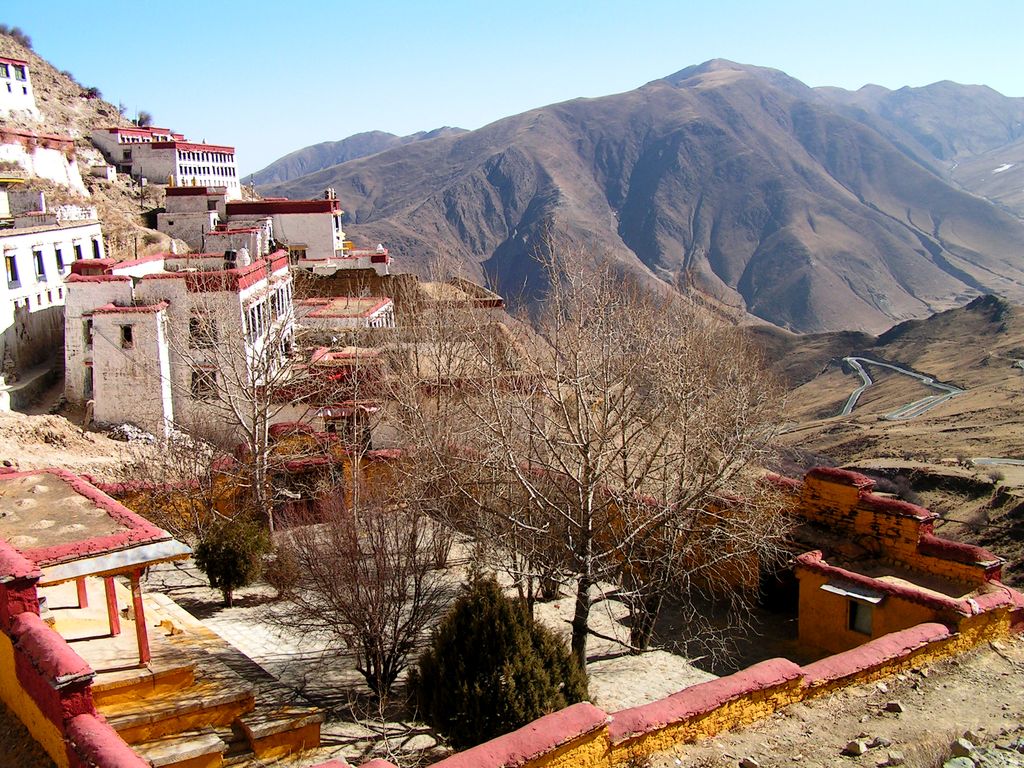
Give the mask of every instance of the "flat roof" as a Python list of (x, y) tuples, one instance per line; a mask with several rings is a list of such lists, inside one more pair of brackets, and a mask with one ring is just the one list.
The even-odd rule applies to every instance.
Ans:
[(169, 533), (139, 516), (80, 477), (62, 469), (50, 469), (2, 473), (0, 479), (0, 535), (23, 556), (44, 571), (42, 583), (54, 583), (83, 575), (124, 571), (154, 562), (188, 556), (189, 548), (174, 539)]
[(303, 308), (310, 308), (306, 316), (311, 317), (336, 318), (368, 318), (391, 305), (392, 299), (385, 297), (349, 297), (343, 296), (323, 299), (308, 299), (295, 302)]

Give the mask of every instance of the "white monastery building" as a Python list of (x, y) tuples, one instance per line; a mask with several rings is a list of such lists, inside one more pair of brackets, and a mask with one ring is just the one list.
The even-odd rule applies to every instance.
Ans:
[(138, 179), (144, 177), (153, 182), (171, 187), (222, 187), (228, 200), (241, 197), (234, 148), (229, 146), (190, 142), (182, 135), (163, 128), (112, 127), (95, 131), (89, 137), (110, 163), (120, 171)]
[(14, 113), (23, 112), (34, 118), (38, 118), (39, 114), (35, 100), (27, 61), (12, 58), (0, 57), (0, 116), (10, 116)]
[(321, 275), (330, 275), (340, 270), (357, 269), (372, 269), (379, 275), (389, 274), (391, 258), (387, 249), (380, 245), (371, 250), (355, 249), (351, 241), (346, 240), (341, 221), (343, 212), (333, 190), (328, 189), (322, 199), (294, 200), (275, 198), (256, 201), (230, 201), (223, 187), (183, 187), (168, 189), (164, 213), (158, 214), (158, 229), (172, 237), (184, 240), (193, 249), (210, 252), (218, 250), (217, 244), (226, 244), (226, 250), (245, 246), (252, 253), (266, 253), (273, 244), (286, 250), (293, 265)]
[(14, 189), (24, 183), (24, 179), (0, 171), (0, 249), (3, 253), (3, 273), (0, 277), (0, 377), (9, 377), (59, 354), (64, 331), (63, 310), (66, 300), (64, 279), (75, 262), (104, 258), (102, 231), (94, 209), (67, 205), (48, 210), (42, 192), (20, 192)]
[(88, 263), (75, 266), (66, 282), (68, 302), (65, 314), (65, 393), (70, 402), (94, 401), (94, 420), (103, 423), (129, 422), (160, 436), (175, 426), (192, 430), (224, 426), (216, 423), (220, 410), (209, 404), (237, 387), (262, 384), (269, 372), (287, 364), (293, 335), (292, 284), (286, 252), (280, 251), (252, 260), (243, 250), (230, 262), (221, 254), (161, 254), (123, 263)]

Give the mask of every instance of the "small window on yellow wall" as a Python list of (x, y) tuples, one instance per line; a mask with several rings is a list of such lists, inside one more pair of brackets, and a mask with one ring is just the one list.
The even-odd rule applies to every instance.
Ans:
[(872, 633), (872, 628), (873, 606), (853, 600), (849, 601), (849, 629), (856, 632), (870, 636)]

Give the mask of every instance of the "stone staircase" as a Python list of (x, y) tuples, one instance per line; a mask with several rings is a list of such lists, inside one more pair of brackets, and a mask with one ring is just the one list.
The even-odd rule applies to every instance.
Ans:
[[(134, 623), (129, 617), (122, 618), (122, 634), (113, 638), (108, 634), (100, 584), (89, 584), (90, 609), (68, 609), (72, 597), (61, 595), (58, 625), (79, 636), (70, 643), (96, 671), (91, 692), (97, 709), (132, 748), (157, 768), (218, 768), (222, 766), (261, 767), (265, 762), (319, 746), (321, 713), (303, 701), (288, 700), (289, 696), (276, 680), (215, 633), (163, 595), (147, 594), (144, 599), (152, 659), (143, 667), (137, 666)], [(127, 604), (131, 598), (121, 585), (117, 586), (120, 605)]]

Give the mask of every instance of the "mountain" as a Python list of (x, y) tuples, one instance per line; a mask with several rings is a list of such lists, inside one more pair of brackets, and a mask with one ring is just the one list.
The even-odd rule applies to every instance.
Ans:
[[(564, 102), (515, 115), (470, 132), (411, 143), (262, 188), (263, 193), (306, 198), (333, 186), (353, 220), (352, 233), (359, 240), (387, 243), (404, 268), (424, 272), (437, 257), (455, 258), (473, 278), (486, 278), (496, 289), (528, 301), (540, 285), (533, 257), (548, 232), (563, 232), (587, 247), (610, 254), (627, 270), (687, 290), (697, 290), (778, 326), (801, 332), (846, 329), (880, 331), (895, 322), (962, 305), (982, 293), (994, 292), (1024, 301), (1024, 221), (949, 182), (944, 167), (948, 155), (979, 150), (1002, 140), (994, 125), (1012, 118), (1015, 100), (989, 125), (973, 128), (927, 128), (935, 122), (921, 107), (915, 124), (909, 95), (813, 89), (779, 71), (715, 59), (622, 94)], [(982, 98), (1003, 104), (993, 90), (940, 84), (939, 90), (920, 89), (938, 115), (942, 98)], [(902, 111), (884, 104), (903, 99)]]
[(372, 155), (390, 148), (437, 137), (465, 133), (464, 129), (445, 126), (431, 131), (423, 131), (402, 137), (382, 131), (372, 131), (355, 134), (339, 141), (322, 142), (292, 152), (245, 178), (246, 183), (261, 185), (283, 182), (351, 160)]
[[(786, 411), (791, 428), (782, 440), (787, 444), (841, 461), (908, 454), (933, 458), (963, 456), (1020, 456), (1024, 450), (1024, 438), (1019, 427), (1024, 415), (1021, 361), (1024, 357), (1024, 308), (990, 295), (976, 298), (965, 306), (899, 324), (878, 335), (847, 332), (798, 335), (765, 326), (749, 330), (765, 350), (765, 358), (789, 391)], [(850, 395), (863, 382), (842, 358), (855, 356), (903, 367), (965, 390), (918, 417), (894, 420), (882, 418), (905, 405), (938, 393), (914, 379), (878, 365), (865, 366), (874, 383), (866, 390), (849, 415), (840, 414)]]

